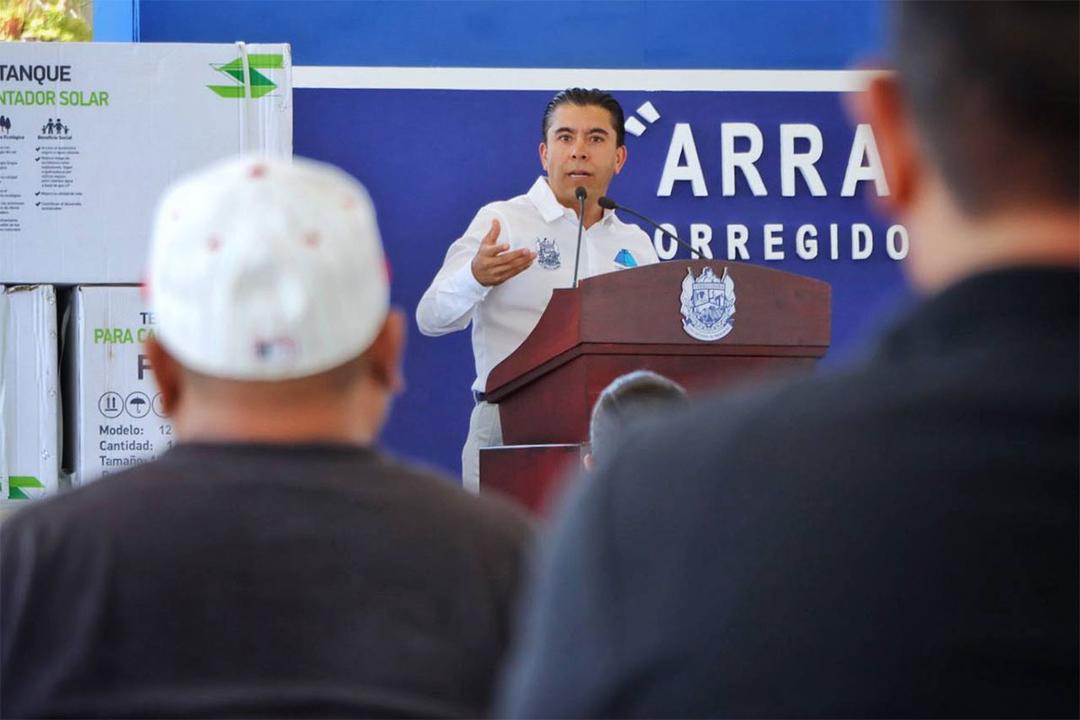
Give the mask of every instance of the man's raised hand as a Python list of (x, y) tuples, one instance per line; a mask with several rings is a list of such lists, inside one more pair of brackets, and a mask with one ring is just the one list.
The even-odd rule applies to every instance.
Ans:
[(482, 286), (497, 286), (528, 268), (536, 258), (536, 253), (528, 248), (523, 248), (512, 251), (509, 250), (509, 244), (501, 244), (497, 242), (500, 231), (499, 220), (493, 220), (491, 228), (481, 241), (479, 248), (471, 263), (472, 274)]

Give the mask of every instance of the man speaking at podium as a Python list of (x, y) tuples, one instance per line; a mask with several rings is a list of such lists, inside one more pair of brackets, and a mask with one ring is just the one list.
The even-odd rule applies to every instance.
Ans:
[(514, 351), (535, 327), (556, 288), (571, 288), (575, 277), (582, 278), (659, 261), (649, 237), (635, 225), (623, 223), (611, 210), (603, 210), (597, 203), (627, 160), (622, 106), (608, 93), (574, 87), (556, 94), (544, 112), (539, 157), (547, 176), (540, 176), (526, 194), (482, 206), (463, 235), (450, 246), (442, 266), (417, 306), (417, 323), (423, 335), (436, 336), (463, 329), (472, 322), (472, 343), (477, 377), (471, 387), (476, 403), (471, 415), (468, 435), (462, 454), (463, 485), (472, 492), (479, 489), (479, 448), (502, 444), (502, 435), (497, 406), (485, 402), (484, 391), (490, 370)]

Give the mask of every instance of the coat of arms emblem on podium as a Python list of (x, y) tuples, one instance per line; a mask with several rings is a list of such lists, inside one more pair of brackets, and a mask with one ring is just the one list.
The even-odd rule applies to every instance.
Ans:
[(734, 283), (725, 268), (721, 277), (717, 278), (711, 267), (705, 267), (699, 276), (695, 279), (692, 268), (687, 268), (687, 274), (682, 283), (682, 290), (680, 297), (684, 331), (690, 336), (703, 341), (714, 341), (725, 337), (733, 328), (733, 316), (735, 312), (735, 302)]

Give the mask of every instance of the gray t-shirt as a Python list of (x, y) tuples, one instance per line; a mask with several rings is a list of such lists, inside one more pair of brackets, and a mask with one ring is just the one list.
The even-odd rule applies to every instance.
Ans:
[(342, 445), (185, 444), (152, 462), (18, 512), (0, 530), (0, 711), (4, 716), (57, 715), (96, 716), (474, 716), (485, 711), (496, 671), (508, 642), (511, 611), (530, 531), (524, 516), (501, 502), (471, 496), (433, 473), (398, 463), (371, 449)]

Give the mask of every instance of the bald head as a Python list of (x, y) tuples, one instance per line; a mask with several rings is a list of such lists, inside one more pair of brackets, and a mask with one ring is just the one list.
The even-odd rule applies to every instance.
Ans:
[(639, 370), (617, 377), (599, 395), (593, 408), (590, 423), (590, 449), (586, 463), (588, 468), (610, 456), (631, 425), (649, 417), (674, 411), (688, 403), (687, 393), (679, 384), (657, 373), (645, 370)]

